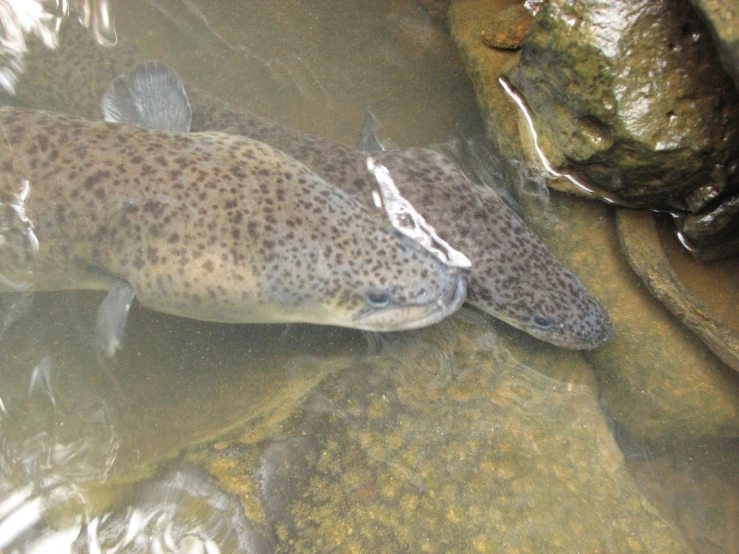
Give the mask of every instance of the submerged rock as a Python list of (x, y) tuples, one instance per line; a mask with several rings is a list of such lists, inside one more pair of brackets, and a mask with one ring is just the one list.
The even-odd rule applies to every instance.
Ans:
[[(673, 269), (662, 247), (654, 215), (650, 212), (623, 209), (617, 211), (618, 229), (622, 247), (632, 268), (642, 280), (655, 297), (661, 301), (677, 318), (694, 331), (719, 358), (735, 370), (739, 371), (739, 336), (724, 324), (706, 307), (701, 304), (681, 281)], [(721, 286), (721, 282), (717, 277), (713, 285)]]
[(628, 464), (630, 470), (640, 489), (660, 511), (664, 515), (674, 522), (698, 554), (714, 554), (735, 552), (739, 539), (739, 504), (736, 500), (739, 496), (739, 476), (737, 472), (737, 454), (736, 443), (709, 441), (665, 455), (661, 452), (651, 452), (638, 449), (639, 455), (632, 457)]
[(290, 420), (274, 437), (256, 444), (249, 442), (250, 432), (191, 451), (189, 459), (210, 471), (227, 491), (238, 494), (253, 518), (266, 517), (280, 550), (299, 552), (334, 551), (490, 552), (499, 549), (538, 551), (553, 547), (562, 551), (617, 551), (688, 552), (679, 535), (645, 503), (628, 473), (593, 389), (550, 379), (517, 362), (487, 329), (462, 314), (408, 340), (394, 340), (383, 354), (351, 366), (320, 384), (305, 401), (300, 415)]
[[(533, 117), (540, 149), (558, 171), (569, 174), (597, 191), (596, 195), (624, 205), (675, 210), (704, 219), (720, 205), (735, 198), (739, 184), (739, 94), (721, 66), (710, 35), (687, 0), (673, 2), (580, 0), (573, 2), (551, 0), (542, 7), (525, 42), (518, 66), (508, 73), (511, 82), (524, 98)], [(684, 219), (693, 246), (699, 251), (710, 250), (709, 256), (716, 256), (715, 248), (733, 237), (739, 224), (739, 217), (734, 210), (721, 210), (722, 217), (711, 217), (711, 226)]]
[(522, 197), (530, 223), (541, 234), (550, 238), (548, 244), (558, 256), (575, 265), (581, 278), (590, 284), (602, 300), (613, 320), (615, 332), (614, 340), (603, 348), (587, 355), (598, 380), (602, 403), (616, 423), (630, 434), (654, 443), (675, 443), (701, 440), (706, 437), (736, 437), (739, 433), (739, 375), (724, 364), (688, 329), (673, 316), (643, 285), (623, 257), (617, 235), (616, 222), (611, 208), (553, 192), (545, 208), (530, 197)]

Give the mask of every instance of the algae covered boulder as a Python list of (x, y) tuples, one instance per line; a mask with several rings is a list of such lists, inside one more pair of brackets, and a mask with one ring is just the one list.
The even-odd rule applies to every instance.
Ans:
[(685, 213), (686, 236), (697, 250), (717, 249), (735, 234), (738, 219), (735, 211), (722, 206), (739, 191), (739, 96), (732, 80), (725, 73), (710, 34), (688, 1), (570, 1), (552, 0), (542, 6), (525, 41), (518, 66), (507, 74), (530, 108), (542, 152), (560, 172), (567, 173), (598, 191), (597, 195), (627, 206), (666, 209)]

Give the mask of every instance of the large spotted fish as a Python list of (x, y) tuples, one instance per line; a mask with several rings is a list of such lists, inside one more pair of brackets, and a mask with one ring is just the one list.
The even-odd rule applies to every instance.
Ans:
[[(490, 189), (473, 184), (454, 162), (442, 153), (424, 148), (411, 148), (372, 153), (375, 161), (388, 169), (400, 193), (414, 205), (441, 236), (473, 261), (468, 276), (467, 301), (489, 314), (552, 344), (575, 349), (595, 348), (612, 337), (611, 323), (604, 309), (573, 274), (561, 266), (544, 244), (506, 203)], [(374, 206), (372, 191), (376, 189), (375, 177), (367, 168), (367, 154), (356, 149), (281, 125), (224, 102), (194, 87), (188, 87), (187, 92), (192, 110), (191, 130), (195, 131), (214, 130), (255, 138), (282, 150), (304, 163), (327, 181), (369, 206)], [(78, 29), (70, 26), (61, 36), (62, 47), (55, 54), (32, 52), (28, 58), (27, 82), (21, 80), (17, 100), (32, 105), (49, 105), (60, 111), (69, 111), (91, 117), (100, 117), (99, 99), (115, 77), (132, 69), (145, 58), (133, 48), (100, 49)], [(84, 79), (85, 87), (76, 86), (79, 79)]]
[(40, 290), (93, 289), (110, 291), (100, 310), (98, 322), (104, 349), (112, 354), (120, 343), (125, 317), (134, 295), (144, 306), (175, 315), (216, 322), (307, 322), (381, 331), (410, 329), (435, 323), (457, 309), (465, 299), (465, 284), (458, 271), (399, 233), (377, 210), (370, 210), (286, 154), (251, 138), (220, 133), (181, 133), (145, 129), (41, 111), (3, 107), (0, 116), (0, 290)]

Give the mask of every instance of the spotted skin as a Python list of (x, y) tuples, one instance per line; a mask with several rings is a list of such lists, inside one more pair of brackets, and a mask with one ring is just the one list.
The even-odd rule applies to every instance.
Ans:
[[(0, 113), (0, 201), (6, 209), (0, 221), (13, 222), (11, 206), (18, 201), (22, 181), (31, 185), (24, 207), (40, 246), (35, 258), (19, 261), (14, 249), (0, 245), (0, 268), (5, 281), (30, 282), (36, 290), (107, 289), (121, 278), (131, 284), (140, 303), (155, 310), (196, 319), (231, 323), (300, 321), (376, 330), (401, 330), (431, 324), (452, 313), (464, 301), (465, 284), (458, 273), (394, 230), (387, 220), (324, 181), (305, 166), (265, 144), (243, 137), (218, 133), (183, 134), (160, 132), (45, 112), (4, 107)], [(8, 245), (22, 242), (12, 238), (23, 232), (22, 225), (11, 231), (6, 224), (2, 239)]]
[(467, 253), (474, 263), (468, 277), (468, 301), (479, 308), (539, 338), (560, 346), (581, 349), (597, 347), (612, 337), (612, 327), (608, 315), (595, 298), (585, 289), (576, 276), (562, 267), (544, 244), (506, 203), (491, 190), (473, 185), (455, 164), (444, 155), (435, 151), (419, 148), (378, 154), (378, 161), (386, 165), (411, 203), (423, 205), (427, 217), (443, 236), (453, 237), (455, 247)]
[[(475, 185), (452, 160), (442, 153), (427, 148), (410, 148), (371, 153), (374, 159), (388, 168), (400, 192), (416, 207), (443, 238), (473, 261), (468, 276), (467, 301), (482, 310), (540, 339), (565, 348), (588, 349), (600, 346), (612, 337), (612, 326), (606, 311), (573, 274), (563, 267), (544, 244), (503, 200), (489, 188)], [(197, 89), (190, 89), (188, 94), (193, 111), (192, 130), (211, 129), (258, 139), (279, 148), (300, 160), (324, 178), (369, 206), (373, 205), (372, 192), (377, 186), (366, 168), (366, 153), (282, 125), (231, 106)]]
[[(562, 267), (542, 242), (492, 190), (475, 186), (447, 157), (427, 149), (414, 148), (373, 153), (376, 160), (389, 168), (399, 189), (450, 244), (467, 255), (473, 263), (468, 279), (467, 301), (488, 313), (551, 344), (574, 349), (590, 349), (605, 343), (613, 335), (610, 319), (598, 302), (569, 271)], [(33, 47), (27, 58), (27, 65), (34, 70), (21, 85), (15, 100), (31, 106), (51, 106), (55, 109), (99, 118), (99, 101), (110, 81), (146, 58), (134, 48), (123, 46), (112, 49), (97, 48), (90, 39), (73, 27), (67, 26), (60, 40), (64, 46), (52, 55)], [(192, 131), (215, 130), (256, 138), (282, 150), (304, 163), (326, 180), (368, 205), (372, 202), (369, 191), (375, 186), (366, 169), (366, 155), (352, 148), (281, 125), (226, 103), (194, 87), (186, 86), (193, 113)], [(81, 90), (69, 75), (84, 68), (86, 86)]]

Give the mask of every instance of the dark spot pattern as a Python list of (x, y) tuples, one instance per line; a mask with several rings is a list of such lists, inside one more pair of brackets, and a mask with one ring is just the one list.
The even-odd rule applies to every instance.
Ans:
[[(377, 160), (390, 168), (400, 189), (451, 244), (466, 253), (474, 264), (469, 276), (468, 299), (483, 310), (527, 331), (532, 315), (550, 318), (555, 324), (540, 339), (576, 348), (597, 346), (612, 334), (609, 319), (595, 299), (580, 285), (572, 281), (542, 243), (492, 191), (470, 191), (471, 185), (455, 166), (436, 153), (420, 149), (373, 154)], [(334, 184), (367, 206), (372, 206), (370, 191), (376, 186), (366, 169), (366, 154), (333, 142), (291, 129), (229, 105), (197, 89), (187, 87), (193, 112), (192, 131), (218, 130), (264, 141), (300, 160), (329, 183)], [(47, 160), (66, 170), (59, 172), (76, 183), (95, 169), (78, 166), (77, 155), (95, 149), (94, 135), (88, 135), (82, 122), (40, 116), (36, 123), (49, 143), (33, 144), (27, 135), (23, 112), (3, 113), (9, 140), (31, 156), (36, 171)], [(89, 195), (67, 185), (49, 195), (49, 203), (57, 199), (54, 218), (32, 215), (43, 244), (54, 243), (55, 249), (45, 249), (44, 257), (52, 251), (57, 258), (39, 262), (50, 274), (68, 261), (65, 257), (82, 250), (80, 258), (89, 257), (85, 242)], [(114, 165), (100, 169), (120, 168), (131, 177), (115, 174), (116, 195), (127, 195), (132, 209), (108, 226), (110, 239), (97, 241), (101, 254), (108, 247), (129, 248), (119, 256), (129, 265), (135, 256), (130, 247), (139, 239), (130, 236), (133, 219), (141, 217), (136, 206), (145, 201), (139, 189), (146, 181), (131, 168), (154, 155), (147, 147), (141, 152), (134, 146), (127, 153), (129, 163), (124, 166), (117, 158)], [(98, 117), (100, 92), (111, 76), (98, 74), (98, 86), (76, 87), (79, 82), (91, 83), (95, 80), (86, 64), (68, 64), (63, 80), (76, 86), (54, 86), (52, 98), (55, 111)], [(194, 226), (193, 208), (171, 206), (162, 219), (162, 237), (177, 237), (169, 247), (174, 254), (163, 254), (160, 259), (186, 267), (190, 245), (202, 228)], [(170, 187), (166, 193), (187, 191), (192, 172), (182, 169), (194, 160), (183, 153), (203, 139), (183, 134), (175, 139), (177, 155), (161, 155), (170, 161)], [(241, 241), (249, 242), (277, 229), (273, 220), (246, 227), (253, 221), (251, 212), (240, 209), (230, 216), (233, 228), (242, 229)], [(19, 174), (14, 172), (14, 159), (7, 155), (0, 163), (0, 171), (9, 175), (0, 186), (0, 195), (16, 194)], [(289, 167), (273, 183), (281, 190), (306, 185), (311, 180)], [(222, 185), (226, 179), (249, 178), (235, 163), (210, 169), (221, 171), (219, 183), (204, 183), (204, 187)], [(116, 48), (114, 58), (118, 72), (141, 61)], [(177, 277), (177, 271), (159, 277), (159, 294), (165, 296)], [(218, 232), (211, 231), (201, 239), (213, 250), (223, 241)], [(289, 230), (299, 235), (304, 226), (295, 213), (289, 215)], [(29, 71), (23, 78), (36, 78), (46, 86), (60, 79)], [(334, 246), (334, 261), (349, 273), (345, 252)], [(245, 160), (259, 159), (259, 149), (250, 144), (240, 152)], [(138, 140), (120, 132), (115, 139), (119, 145), (136, 145)], [(34, 183), (28, 210), (39, 210), (37, 189)], [(285, 237), (276, 241), (279, 249), (295, 240)], [(169, 226), (178, 221), (186, 222), (176, 232)], [(97, 220), (104, 222), (111, 218), (101, 210)], [(87, 136), (88, 140), (76, 150), (77, 139)], [(105, 202), (113, 202), (114, 193), (108, 189)], [(47, 151), (46, 159), (39, 157), (42, 146)], [(280, 206), (286, 198), (274, 195)], [(336, 227), (329, 235), (336, 241)], [(18, 170), (26, 172), (29, 168), (21, 165)], [(189, 201), (195, 197), (186, 196), (179, 199)], [(198, 194), (196, 185), (189, 194)]]
[[(3, 150), (0, 199), (14, 198), (24, 178), (32, 183), (28, 211), (41, 245), (33, 273), (36, 289), (87, 286), (99, 275), (113, 275), (131, 282), (141, 303), (164, 312), (207, 320), (233, 322), (300, 320), (382, 330), (401, 329), (434, 322), (456, 309), (461, 301), (458, 274), (419, 246), (396, 232), (385, 217), (329, 184), (304, 165), (268, 145), (249, 138), (219, 133), (172, 134), (30, 110), (0, 107), (0, 122), (7, 134), (9, 147)], [(366, 300), (369, 291), (379, 291), (389, 297), (387, 309), (373, 306)], [(107, 279), (98, 281), (101, 289), (107, 285)]]
[[(475, 186), (452, 161), (438, 152), (421, 148), (371, 153), (375, 160), (388, 168), (401, 193), (416, 207), (443, 238), (470, 258), (473, 265), (469, 272), (467, 300), (484, 311), (551, 343), (570, 348), (592, 348), (608, 340), (613, 335), (610, 319), (598, 301), (582, 286), (575, 283), (543, 243), (505, 202), (490, 189)], [(207, 111), (207, 117), (193, 117), (193, 130), (217, 130), (246, 136), (269, 143), (304, 163), (324, 179), (345, 191), (368, 207), (375, 207), (371, 192), (378, 187), (373, 177), (366, 169), (367, 154), (346, 146), (284, 126), (230, 106), (199, 91), (192, 91), (191, 100), (195, 113)], [(530, 322), (535, 315), (553, 322), (549, 329), (539, 329)]]

